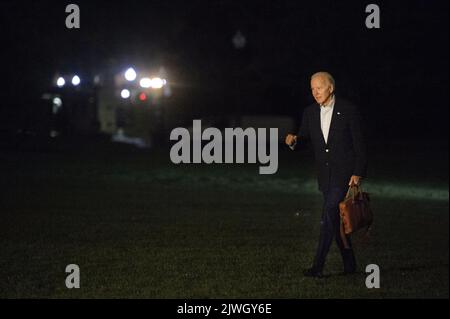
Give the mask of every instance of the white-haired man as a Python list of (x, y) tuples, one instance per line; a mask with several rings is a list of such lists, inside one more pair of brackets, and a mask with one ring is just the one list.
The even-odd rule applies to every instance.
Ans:
[(285, 142), (293, 150), (298, 142), (309, 140), (313, 146), (317, 165), (319, 189), (323, 194), (324, 200), (320, 236), (313, 266), (304, 272), (304, 276), (315, 277), (323, 277), (323, 270), (327, 254), (334, 238), (340, 250), (344, 265), (344, 274), (350, 274), (356, 272), (356, 263), (350, 239), (347, 238), (348, 245), (346, 249), (339, 231), (340, 222), (339, 209), (339, 204), (344, 198), (348, 189), (349, 185), (360, 184), (361, 180), (366, 174), (367, 166), (366, 145), (363, 137), (361, 117), (357, 108), (351, 103), (343, 99), (335, 97), (335, 81), (329, 72), (317, 72), (311, 76), (311, 86), (312, 94), (316, 102), (304, 109), (301, 126), (297, 134), (287, 134)]

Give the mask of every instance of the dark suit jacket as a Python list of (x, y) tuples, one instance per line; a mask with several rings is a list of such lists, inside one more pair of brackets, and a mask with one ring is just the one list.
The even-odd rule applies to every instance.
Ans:
[(314, 150), (318, 174), (319, 190), (326, 191), (330, 186), (347, 187), (351, 176), (354, 175), (365, 177), (367, 169), (367, 154), (365, 141), (362, 126), (362, 120), (358, 108), (350, 102), (339, 97), (336, 97), (328, 138), (328, 143), (325, 143), (321, 129), (320, 114), (320, 107), (316, 102), (304, 109), (301, 126), (298, 133), (298, 141), (311, 140)]

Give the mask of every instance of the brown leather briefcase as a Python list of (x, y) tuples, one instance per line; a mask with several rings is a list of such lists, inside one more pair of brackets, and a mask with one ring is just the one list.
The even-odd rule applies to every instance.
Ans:
[(342, 239), (346, 248), (349, 248), (346, 236), (354, 233), (362, 229), (366, 229), (366, 236), (373, 222), (373, 214), (369, 205), (370, 198), (368, 193), (363, 192), (360, 186), (355, 185), (350, 187), (344, 200), (339, 205), (341, 224), (340, 230)]

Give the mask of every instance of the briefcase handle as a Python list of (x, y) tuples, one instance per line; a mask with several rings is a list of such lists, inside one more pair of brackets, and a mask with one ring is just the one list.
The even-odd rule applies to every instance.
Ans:
[(355, 196), (360, 193), (362, 193), (362, 189), (361, 186), (357, 185), (354, 185), (350, 186), (346, 194), (345, 199), (349, 199), (351, 195), (353, 201), (355, 200)]

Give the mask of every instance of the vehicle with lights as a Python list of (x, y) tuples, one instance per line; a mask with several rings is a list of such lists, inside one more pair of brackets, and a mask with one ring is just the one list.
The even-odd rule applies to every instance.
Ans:
[(97, 132), (99, 126), (97, 112), (97, 89), (93, 82), (87, 76), (83, 77), (80, 74), (66, 73), (54, 75), (53, 83), (46, 92), (41, 96), (44, 103), (44, 113), (49, 115), (47, 118), (47, 130), (50, 137), (56, 137), (62, 135), (88, 135)]
[(157, 145), (165, 139), (167, 98), (171, 95), (170, 87), (166, 78), (167, 76), (166, 71), (162, 67), (157, 70), (130, 67), (114, 75), (112, 82), (102, 84), (98, 94), (98, 115), (101, 131), (112, 135), (115, 141), (135, 141), (138, 146), (150, 146)]
[(85, 77), (75, 74), (58, 74), (54, 77), (52, 90), (43, 95), (43, 99), (49, 100), (51, 105), (52, 125), (50, 136), (55, 137), (61, 134), (73, 133), (80, 134), (88, 134), (96, 131), (111, 135), (113, 141), (132, 143), (142, 147), (150, 147), (162, 143), (165, 139), (165, 133), (167, 126), (165, 109), (167, 105), (166, 101), (171, 95), (171, 89), (167, 79), (167, 75), (163, 66), (156, 69), (141, 67), (128, 67), (120, 70), (111, 68), (92, 77)]

